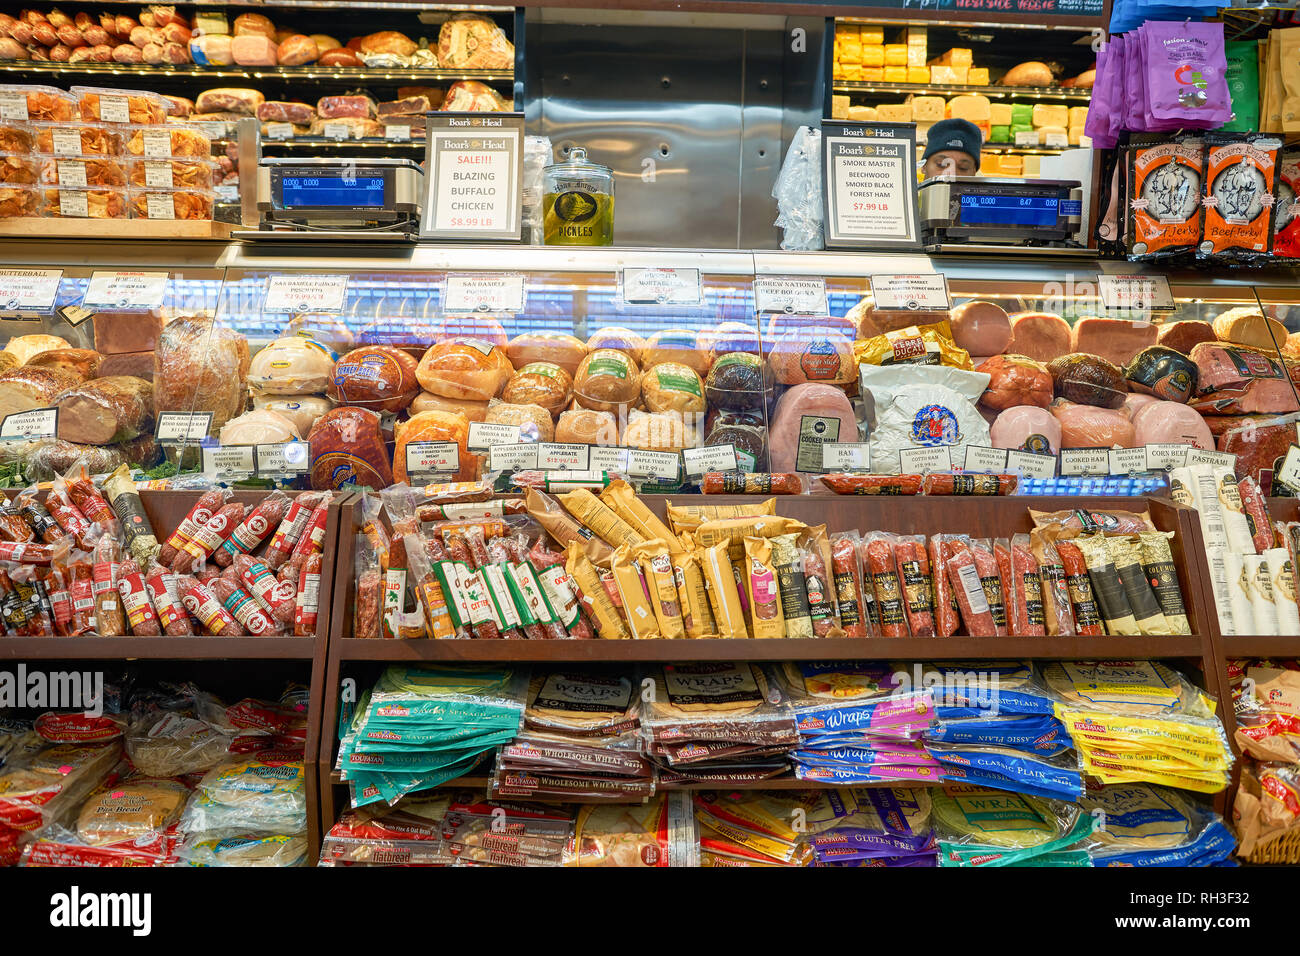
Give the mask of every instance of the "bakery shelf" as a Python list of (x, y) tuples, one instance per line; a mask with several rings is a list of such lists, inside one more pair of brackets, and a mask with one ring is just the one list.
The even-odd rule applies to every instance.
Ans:
[(1004, 99), (1017, 98), (1064, 100), (1075, 102), (1089, 102), (1092, 90), (1061, 87), (1022, 87), (926, 84), (834, 80), (833, 93), (860, 93), (940, 95), (983, 94), (992, 98)]
[(0, 660), (117, 660), (128, 659), (181, 660), (271, 659), (290, 660), (312, 660), (318, 640), (314, 637), (251, 637), (219, 638), (203, 636), (186, 637), (90, 637), (0, 638)]
[(14, 61), (0, 64), (0, 74), (53, 75), (65, 77), (133, 77), (144, 81), (161, 77), (187, 79), (310, 80), (348, 84), (385, 81), (403, 82), (426, 81), (451, 82), (462, 80), (474, 80), (494, 84), (513, 83), (514, 71), (415, 69), (398, 68), (292, 67), (242, 67), (238, 66), (204, 67), (188, 64), (166, 66), (81, 63), (76, 64), (29, 61)]

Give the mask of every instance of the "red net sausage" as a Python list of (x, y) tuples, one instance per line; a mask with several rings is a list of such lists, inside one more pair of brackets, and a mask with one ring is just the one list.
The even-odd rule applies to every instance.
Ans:
[(933, 586), (935, 624), (938, 637), (951, 637), (960, 625), (960, 617), (959, 606), (947, 572), (947, 559), (940, 536), (934, 534), (928, 542), (928, 548)]

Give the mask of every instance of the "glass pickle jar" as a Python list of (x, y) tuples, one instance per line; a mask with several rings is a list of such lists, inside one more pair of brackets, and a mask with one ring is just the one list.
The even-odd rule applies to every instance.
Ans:
[(608, 246), (613, 244), (613, 209), (614, 205), (612, 171), (609, 167), (587, 161), (586, 150), (580, 147), (573, 147), (566, 161), (546, 166), (544, 172), (544, 243), (550, 245)]

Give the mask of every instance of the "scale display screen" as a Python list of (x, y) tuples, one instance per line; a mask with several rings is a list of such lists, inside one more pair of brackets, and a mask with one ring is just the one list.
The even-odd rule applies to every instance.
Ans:
[(285, 170), (279, 174), (281, 208), (384, 208), (386, 204), (386, 178), (382, 176), (318, 172), (298, 173)]
[(962, 225), (971, 226), (1056, 226), (1059, 212), (1058, 197), (974, 194), (964, 194), (960, 197)]

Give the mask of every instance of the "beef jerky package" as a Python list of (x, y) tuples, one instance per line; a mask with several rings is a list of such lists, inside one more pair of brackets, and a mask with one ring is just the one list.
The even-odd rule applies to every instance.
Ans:
[(1274, 217), (1273, 251), (1275, 259), (1300, 260), (1300, 205), (1297, 201), (1297, 196), (1300, 192), (1300, 145), (1284, 149), (1279, 158)]
[(1126, 149), (1131, 220), (1126, 239), (1126, 250), (1130, 260), (1143, 261), (1193, 255), (1202, 232), (1201, 198), (1205, 147), (1201, 139), (1181, 137), (1172, 142), (1151, 143), (1133, 142)]
[(1198, 260), (1212, 259), (1232, 264), (1264, 264), (1269, 258), (1272, 248), (1280, 138), (1262, 134), (1209, 134), (1206, 138), (1206, 167), (1203, 204), (1205, 208), (1203, 237), (1197, 249)]

